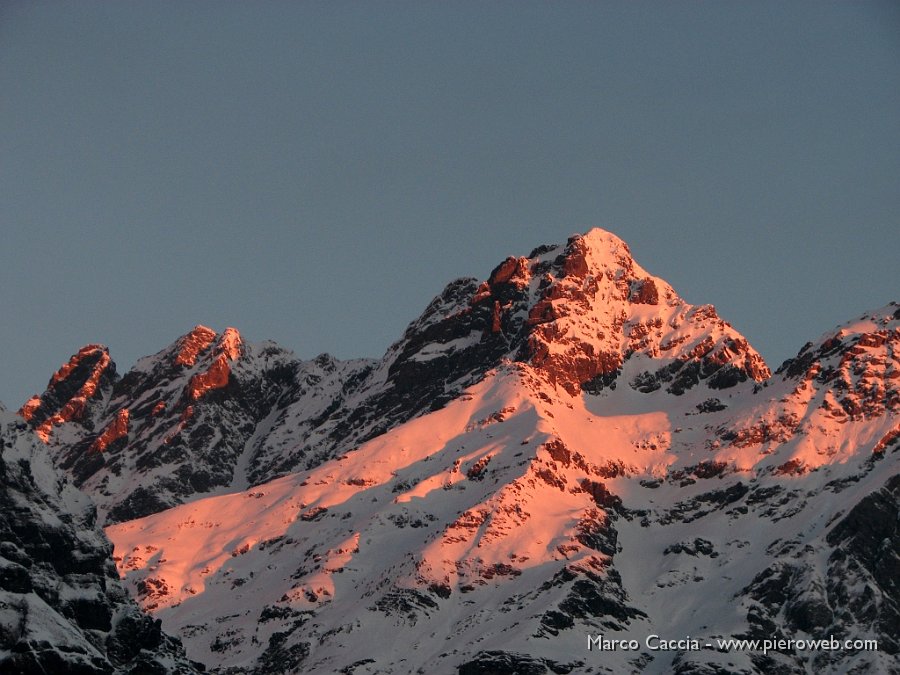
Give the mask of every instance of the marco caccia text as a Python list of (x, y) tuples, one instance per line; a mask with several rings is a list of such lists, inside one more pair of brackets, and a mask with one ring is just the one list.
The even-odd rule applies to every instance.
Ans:
[(636, 639), (630, 639), (608, 638), (602, 635), (588, 635), (588, 651), (604, 651), (608, 652), (623, 651), (637, 651), (643, 648), (652, 651), (699, 651), (704, 648), (699, 640), (688, 636), (675, 639), (667, 639), (655, 634), (647, 635), (642, 643)]

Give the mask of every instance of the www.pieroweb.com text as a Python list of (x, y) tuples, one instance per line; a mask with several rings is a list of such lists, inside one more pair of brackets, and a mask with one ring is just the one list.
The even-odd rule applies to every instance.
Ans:
[(687, 636), (679, 637), (667, 637), (656, 634), (649, 634), (641, 639), (633, 638), (613, 638), (599, 634), (587, 636), (588, 651), (596, 652), (639, 651), (643, 650), (656, 651), (700, 651), (707, 649), (729, 652), (738, 651), (767, 653), (771, 651), (877, 651), (878, 647), (877, 640), (830, 636), (822, 638), (790, 638), (774, 635), (768, 638), (757, 638), (753, 639), (726, 637), (703, 638)]

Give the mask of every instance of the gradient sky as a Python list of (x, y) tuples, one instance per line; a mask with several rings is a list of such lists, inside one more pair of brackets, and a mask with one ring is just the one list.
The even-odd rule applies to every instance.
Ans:
[(105, 342), (123, 372), (141, 355), (156, 352), (199, 322), (220, 330), (233, 324), (250, 340), (274, 339), (306, 359), (326, 351), (341, 357), (379, 356), (449, 279), (486, 276), (501, 259), (600, 225), (624, 238), (643, 267), (667, 280), (691, 303), (711, 303), (775, 366), (823, 331), (900, 296), (900, 4), (888, 2), (401, 2), (79, 3), (3, 2), (0, 7), (0, 400), (17, 408), (84, 342)]

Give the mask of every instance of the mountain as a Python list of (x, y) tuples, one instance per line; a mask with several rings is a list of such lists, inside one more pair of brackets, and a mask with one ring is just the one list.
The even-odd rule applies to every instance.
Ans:
[(22, 420), (0, 408), (0, 507), (0, 669), (3, 673), (77, 675), (85, 673), (116, 673), (136, 675), (198, 672), (199, 664), (188, 661), (179, 642), (160, 632), (160, 622), (144, 614), (128, 596), (111, 561), (112, 546), (96, 524), (94, 509), (89, 498), (61, 479), (49, 461), (40, 441), (28, 430)]
[[(231, 328), (220, 334), (201, 326), (120, 378), (103, 347), (84, 347), (21, 412), (58, 466), (97, 501), (127, 586), (143, 607), (183, 640), (189, 656), (219, 673), (456, 673), (460, 675), (532, 673), (899, 673), (900, 458), (900, 307), (894, 304), (869, 313), (806, 345), (773, 374), (759, 355), (711, 306), (692, 306), (636, 263), (624, 242), (606, 231), (594, 231), (498, 264), (485, 280), (461, 279), (451, 282), (379, 361), (301, 360), (272, 344), (249, 345)], [(835, 637), (830, 649), (783, 643), (772, 648), (720, 647), (716, 640), (817, 639)], [(878, 650), (860, 650), (852, 640), (877, 640)], [(607, 649), (601, 640), (636, 641)]]
[(154, 513), (201, 495), (258, 484), (334, 457), (414, 417), (439, 409), (504, 361), (533, 364), (551, 384), (572, 394), (616, 386), (623, 364), (644, 366), (633, 376), (642, 392), (661, 388), (678, 395), (702, 382), (712, 389), (727, 389), (747, 379), (762, 380), (770, 374), (760, 355), (709, 306), (694, 307), (682, 301), (666, 282), (649, 275), (633, 260), (626, 244), (610, 233), (598, 230), (571, 239), (565, 247), (540, 247), (527, 258), (507, 258), (482, 282), (463, 278), (450, 283), (378, 362), (366, 360), (341, 362), (326, 355), (304, 362), (272, 343), (247, 344), (233, 327), (220, 334), (200, 325), (156, 355), (143, 359), (122, 378), (104, 346), (84, 346), (52, 377), (44, 393), (29, 400), (19, 412), (50, 446), (55, 462), (95, 499), (103, 522), (118, 522)]
[(341, 363), (324, 355), (312, 361), (301, 361), (273, 343), (246, 344), (235, 329), (229, 328), (221, 334), (199, 325), (161, 352), (141, 360), (121, 378), (105, 347), (90, 344), (77, 352), (51, 379), (45, 392), (29, 400), (19, 412), (47, 443), (56, 463), (72, 477), (74, 483), (93, 496), (103, 520), (123, 520), (160, 511), (193, 496), (223, 488), (246, 487), (255, 471), (269, 478), (276, 470), (264, 442), (270, 438), (277, 448), (279, 427), (301, 417), (290, 432), (299, 436), (315, 434), (321, 415), (335, 406), (371, 364), (364, 360)]

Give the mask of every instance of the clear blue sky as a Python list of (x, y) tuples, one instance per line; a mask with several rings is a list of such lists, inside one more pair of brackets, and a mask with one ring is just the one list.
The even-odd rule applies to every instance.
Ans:
[(900, 296), (900, 4), (889, 2), (230, 2), (80, 2), (4, 2), (0, 6), (0, 398), (11, 408), (43, 388), (52, 372), (84, 342), (105, 342), (123, 371), (200, 322), (220, 330), (234, 324), (249, 340), (274, 339), (306, 359), (326, 350), (341, 357), (379, 356), (448, 280), (460, 276), (484, 277), (503, 258), (599, 225), (626, 239), (642, 266), (669, 281), (691, 303), (713, 303), (775, 366), (824, 330)]

